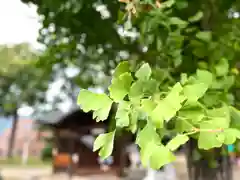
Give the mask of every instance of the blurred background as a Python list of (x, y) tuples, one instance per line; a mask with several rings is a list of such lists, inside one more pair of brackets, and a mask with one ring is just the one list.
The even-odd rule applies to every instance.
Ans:
[[(183, 43), (188, 43), (187, 35), (173, 34), (163, 44), (151, 37), (141, 36), (142, 24), (141, 19), (127, 28), (119, 23), (125, 9), (119, 1), (108, 0), (0, 0), (0, 124), (0, 176), (5, 180), (34, 179), (105, 179), (168, 180), (203, 180), (201, 172), (209, 172), (208, 180), (237, 180), (240, 176), (240, 170), (238, 166), (238, 154), (239, 146), (237, 141), (230, 154), (221, 155), (221, 160), (216, 168), (214, 162), (207, 170), (203, 170), (205, 161), (200, 165), (193, 163), (201, 158), (197, 151), (193, 151), (193, 155), (189, 156), (189, 147), (185, 146), (176, 151), (177, 161), (157, 171), (141, 166), (138, 147), (134, 146), (134, 136), (127, 134), (118, 140), (113, 154), (107, 161), (100, 160), (97, 154), (92, 152), (93, 141), (97, 135), (105, 131), (110, 125), (111, 116), (105, 123), (95, 123), (92, 119), (92, 113), (83, 113), (76, 104), (80, 89), (86, 88), (99, 93), (106, 92), (114, 69), (121, 60), (128, 60), (131, 64), (136, 65), (144, 60), (154, 67), (161, 67), (158, 72), (160, 81), (174, 82), (178, 80), (180, 72), (194, 72), (197, 67), (207, 67), (209, 63), (202, 60), (206, 57), (213, 58), (225, 56), (229, 59), (231, 71), (221, 82), (221, 87), (230, 88), (219, 91), (228, 92), (228, 101), (238, 108), (240, 107), (239, 74), (240, 30), (239, 2), (233, 1), (227, 5), (215, 3), (214, 7), (221, 7), (216, 14), (212, 31), (222, 29), (213, 38), (215, 42), (214, 47), (207, 46), (202, 42), (196, 40), (185, 47)], [(195, 13), (199, 10), (191, 7), (199, 6), (186, 0), (181, 0), (181, 6), (189, 2), (188, 9)], [(160, 28), (155, 33), (167, 37), (166, 31)], [(198, 23), (192, 22), (191, 29), (199, 27)], [(219, 98), (214, 96), (208, 103), (216, 102)], [(218, 18), (221, 13), (225, 15), (217, 24)], [(190, 160), (195, 168), (194, 173), (189, 164)], [(212, 9), (211, 6), (206, 5), (201, 9)], [(203, 0), (200, 2), (208, 4), (209, 0)], [(223, 64), (220, 71), (229, 65)], [(211, 177), (212, 171), (217, 176)], [(223, 46), (221, 42), (228, 42)], [(224, 8), (224, 14), (220, 9)], [(232, 75), (235, 79), (231, 81)], [(192, 46), (197, 46), (194, 50)]]

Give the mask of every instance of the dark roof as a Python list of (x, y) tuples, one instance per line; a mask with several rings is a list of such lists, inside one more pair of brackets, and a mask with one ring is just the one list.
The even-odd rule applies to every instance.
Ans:
[[(55, 110), (48, 113), (43, 114), (41, 118), (38, 119), (39, 124), (48, 125), (60, 128), (67, 128), (74, 127), (72, 128), (83, 126), (89, 126), (94, 125), (97, 123), (93, 118), (93, 113), (91, 112), (86, 113), (84, 112), (79, 108), (74, 108), (69, 111), (70, 112), (65, 113), (60, 110)], [(98, 124), (103, 124), (107, 125), (109, 123), (109, 119), (106, 120), (102, 122), (98, 122)]]

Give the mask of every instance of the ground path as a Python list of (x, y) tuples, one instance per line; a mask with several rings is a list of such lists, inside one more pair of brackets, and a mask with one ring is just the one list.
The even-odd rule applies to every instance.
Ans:
[[(68, 178), (65, 174), (55, 175), (53, 176), (51, 171), (51, 167), (32, 168), (22, 167), (0, 167), (0, 174), (3, 176), (3, 180), (68, 180)], [(178, 156), (176, 164), (176, 168), (177, 172), (178, 180), (187, 180), (187, 176), (186, 175), (187, 171), (186, 166), (186, 162), (184, 156)], [(74, 177), (70, 180), (119, 180), (118, 178), (111, 176), (105, 176), (101, 175), (103, 176), (98, 176), (78, 177)], [(139, 171), (131, 173), (131, 177), (126, 178), (123, 180), (142, 180), (144, 175), (144, 172), (140, 172)], [(238, 180), (240, 176), (240, 168), (239, 170), (235, 169), (234, 174), (235, 180)]]

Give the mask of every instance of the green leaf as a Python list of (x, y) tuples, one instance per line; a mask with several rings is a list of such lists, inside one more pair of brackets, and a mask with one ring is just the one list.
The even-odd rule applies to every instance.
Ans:
[(153, 111), (151, 115), (151, 118), (154, 124), (159, 128), (161, 128), (163, 125), (164, 120), (168, 121), (176, 115), (177, 111), (179, 111), (182, 106), (181, 103), (186, 99), (179, 93), (181, 93), (183, 88), (182, 87), (180, 84), (181, 83), (176, 83), (169, 93), (166, 98), (160, 101), (159, 102), (157, 106)]
[(130, 122), (129, 115), (130, 108), (130, 104), (126, 102), (121, 102), (118, 106), (118, 108), (116, 114), (116, 126), (119, 127), (125, 127), (129, 126)]
[(129, 95), (129, 99), (133, 102), (140, 102), (141, 98), (146, 97), (152, 96), (154, 93), (158, 91), (158, 82), (152, 79), (148, 79), (150, 80), (138, 80), (133, 83), (130, 89)]
[(198, 127), (201, 122), (204, 118), (204, 112), (203, 112), (200, 110), (183, 110), (185, 111), (180, 110), (178, 116), (178, 120), (176, 122), (176, 129), (180, 132), (187, 132), (191, 131), (195, 128)]
[(209, 86), (212, 84), (213, 80), (213, 76), (211, 72), (204, 70), (202, 70), (198, 69), (196, 73), (196, 83), (203, 83), (208, 85)]
[(143, 99), (141, 102), (143, 111), (149, 114), (153, 113), (152, 112), (156, 107), (156, 103), (153, 101), (149, 99)]
[(220, 147), (222, 146), (222, 142), (219, 141), (218, 136), (220, 132), (209, 131), (211, 130), (215, 130), (215, 126), (211, 123), (207, 122), (202, 122), (200, 126), (200, 132), (198, 142), (198, 146), (201, 150), (202, 149), (208, 150), (216, 147)]
[(171, 24), (176, 25), (177, 25), (182, 28), (184, 28), (189, 24), (187, 22), (177, 17), (171, 17), (169, 20)]
[(196, 35), (197, 38), (206, 42), (207, 42), (211, 41), (212, 37), (212, 35), (210, 31), (205, 31), (201, 32), (198, 32)]
[(114, 130), (113, 132), (102, 134), (98, 136), (94, 143), (94, 146), (93, 151), (96, 151), (100, 149), (100, 152), (99, 153), (101, 157), (102, 158), (104, 159), (108, 157), (112, 154), (114, 144), (114, 140), (115, 132)]
[(154, 75), (152, 75), (154, 79), (155, 79), (159, 82), (161, 83), (163, 81), (167, 78), (167, 71), (166, 73), (167, 70), (159, 68), (155, 68), (157, 69), (154, 69), (153, 74)]
[(185, 120), (178, 118), (176, 121), (175, 125), (175, 129), (180, 133), (182, 133), (192, 131), (192, 130), (194, 127), (191, 122), (191, 120), (189, 123), (189, 120)]
[(240, 129), (240, 111), (234, 107), (232, 106), (230, 106), (229, 108), (230, 110), (230, 114), (231, 118), (232, 122), (231, 120), (232, 127)]
[(224, 130), (225, 140), (224, 139), (224, 144), (230, 145), (234, 143), (235, 142), (237, 137), (236, 136), (235, 131), (237, 130), (233, 129), (229, 128), (229, 129)]
[(169, 149), (164, 146), (157, 146), (153, 147), (152, 153), (150, 159), (150, 166), (152, 169), (156, 169), (157, 170), (163, 166), (172, 162), (176, 160), (176, 158), (173, 154), (173, 153), (168, 150)]
[(120, 63), (119, 63), (114, 72), (113, 76), (116, 78), (125, 73), (130, 71), (130, 66), (128, 61), (124, 61)]
[(115, 102), (119, 102), (124, 99), (124, 97), (128, 94), (133, 80), (131, 74), (129, 73), (125, 73), (119, 76), (119, 77), (112, 80), (112, 83), (109, 88), (110, 96)]
[(203, 96), (206, 92), (208, 88), (208, 85), (207, 85), (203, 83), (198, 83), (200, 84), (187, 85), (183, 88), (184, 96), (186, 96), (188, 101), (191, 103), (191, 102), (195, 102)]
[(172, 7), (175, 3), (175, 0), (168, 0), (162, 3), (161, 4), (160, 8), (168, 8)]
[(141, 101), (139, 100), (143, 97), (144, 93), (144, 85), (142, 81), (137, 80), (137, 81), (134, 82), (130, 88), (129, 97), (129, 99), (132, 101)]
[(174, 161), (176, 159), (174, 155), (169, 150), (169, 149), (162, 145), (157, 145), (154, 141), (148, 140), (148, 144), (143, 149), (142, 147), (140, 152), (141, 156), (141, 160), (143, 165), (146, 166), (150, 163), (150, 167), (153, 169), (158, 169), (165, 165), (170, 163)]
[(148, 123), (137, 135), (136, 142), (139, 146), (140, 147), (144, 149), (144, 148), (149, 145), (147, 144), (151, 141), (148, 140), (154, 141), (152, 142), (159, 143), (160, 141), (160, 139), (158, 135), (155, 130), (155, 129), (152, 124)]
[(197, 12), (194, 16), (193, 16), (188, 19), (188, 21), (192, 22), (196, 22), (202, 19), (203, 15), (204, 15), (202, 11)]
[(168, 143), (166, 147), (170, 150), (173, 151), (177, 150), (180, 146), (186, 143), (189, 139), (189, 137), (183, 134), (180, 134), (175, 137), (169, 142)]
[(146, 167), (149, 165), (150, 158), (152, 153), (153, 153), (153, 149), (155, 144), (151, 141), (151, 140), (147, 142), (148, 145), (143, 147), (143, 149), (142, 147), (140, 151), (141, 161), (142, 165)]
[(81, 90), (78, 97), (78, 106), (79, 104), (84, 112), (88, 112), (93, 110), (94, 111), (93, 115), (95, 119), (96, 117), (98, 122), (99, 121), (107, 119), (113, 102), (112, 101), (106, 94), (98, 94), (91, 92), (87, 90)]
[(130, 122), (129, 129), (132, 133), (136, 133), (138, 126), (137, 124), (139, 116), (139, 112), (135, 109), (132, 109), (130, 113)]
[(180, 8), (180, 10), (188, 7), (188, 2), (184, 0), (182, 0), (178, 1), (180, 0), (176, 1), (176, 5), (179, 10)]
[(215, 67), (216, 75), (219, 76), (224, 76), (228, 74), (229, 70), (229, 64), (227, 59), (223, 58), (221, 58), (219, 62), (213, 67)]
[(144, 80), (148, 80), (150, 77), (152, 73), (151, 69), (148, 63), (143, 64), (136, 72), (135, 75), (138, 79)]
[(210, 110), (207, 111), (207, 115), (209, 119), (209, 122), (213, 124), (215, 128), (221, 128), (226, 129), (224, 128), (229, 128), (230, 124), (230, 112), (228, 106), (224, 106), (226, 105), (222, 106), (221, 108), (217, 108)]
[(188, 79), (187, 74), (186, 73), (182, 73), (181, 76), (181, 80), (180, 81), (182, 85), (185, 85), (187, 83)]

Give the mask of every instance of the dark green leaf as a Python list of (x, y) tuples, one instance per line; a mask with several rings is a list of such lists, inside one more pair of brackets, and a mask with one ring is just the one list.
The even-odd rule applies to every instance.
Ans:
[(198, 32), (196, 35), (197, 38), (206, 42), (207, 42), (211, 41), (212, 37), (212, 35), (210, 31), (205, 31), (201, 32)]

